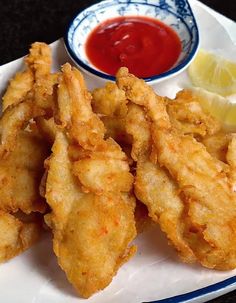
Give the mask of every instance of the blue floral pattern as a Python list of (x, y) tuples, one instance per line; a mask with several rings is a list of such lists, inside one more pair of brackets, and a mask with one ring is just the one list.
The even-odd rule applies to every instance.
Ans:
[(187, 0), (105, 0), (90, 7), (81, 12), (72, 22), (65, 38), (65, 42), (69, 53), (74, 60), (87, 71), (94, 73), (104, 78), (113, 80), (114, 78), (101, 72), (89, 63), (85, 51), (84, 45), (89, 34), (98, 24), (107, 19), (120, 16), (131, 15), (137, 16), (137, 15), (153, 17), (158, 19), (173, 27), (179, 36), (182, 44), (182, 51), (178, 61), (172, 69), (163, 75), (151, 77), (157, 79), (163, 76), (169, 76), (169, 75), (180, 71), (193, 57), (198, 47), (199, 42), (198, 31), (195, 19), (192, 13), (191, 8)]
[(159, 5), (160, 9), (167, 10), (171, 8), (171, 6), (165, 1), (167, 0), (160, 0), (160, 1)]
[(175, 0), (174, 2), (177, 8), (177, 12), (179, 15), (186, 16), (191, 16), (191, 12), (189, 11), (189, 7), (187, 1), (183, 0)]

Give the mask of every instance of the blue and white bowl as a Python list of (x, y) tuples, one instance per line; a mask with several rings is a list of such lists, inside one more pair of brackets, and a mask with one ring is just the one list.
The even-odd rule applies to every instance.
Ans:
[(154, 84), (178, 74), (186, 68), (194, 58), (195, 55), (199, 46), (199, 36), (197, 24), (189, 4), (187, 0), (105, 0), (91, 6), (80, 12), (72, 21), (69, 26), (66, 34), (64, 38), (66, 47), (69, 54), (73, 60), (83, 71), (91, 76), (95, 76), (104, 80), (109, 80), (114, 81), (116, 78), (103, 72), (96, 68), (89, 60), (86, 54), (85, 47), (86, 41), (92, 30), (105, 20), (121, 16), (146, 16), (157, 19), (170, 26), (175, 30), (181, 40), (182, 50), (180, 55), (176, 63), (171, 69), (164, 73), (143, 79), (153, 85)]

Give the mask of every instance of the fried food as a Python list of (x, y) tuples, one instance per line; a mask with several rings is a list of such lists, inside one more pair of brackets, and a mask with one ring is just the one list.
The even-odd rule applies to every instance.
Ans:
[(196, 137), (200, 137), (211, 136), (217, 133), (221, 130), (221, 126), (220, 122), (210, 115), (204, 112), (200, 104), (201, 103), (191, 90), (183, 90), (179, 92), (174, 100), (170, 100), (167, 103), (167, 110), (171, 123), (174, 128), (179, 130), (182, 134), (191, 134)]
[(69, 134), (71, 139), (81, 146), (86, 149), (94, 149), (94, 146), (103, 145), (104, 143), (103, 141), (105, 130), (103, 123), (95, 113), (93, 113), (91, 105), (91, 94), (87, 90), (85, 85), (84, 80), (79, 71), (74, 68), (72, 73), (71, 68), (69, 64), (65, 64), (62, 69), (63, 73), (63, 76), (61, 76), (59, 81), (58, 96), (58, 111), (57, 115), (60, 125), (67, 128)]
[(129, 73), (127, 68), (121, 67), (117, 73), (116, 79), (118, 87), (123, 90), (124, 90), (126, 94), (126, 98), (131, 101), (138, 105), (144, 106), (144, 108), (150, 118), (155, 122), (157, 126), (161, 127), (170, 128), (170, 124), (169, 117), (166, 111), (166, 106), (164, 98), (160, 97), (154, 93), (153, 89), (145, 83), (145, 81), (137, 78), (130, 74)]
[(138, 161), (138, 158), (146, 158), (150, 152), (151, 151), (150, 146), (151, 148), (151, 137), (150, 128), (151, 124), (149, 122), (146, 118), (146, 115), (143, 109), (139, 106), (131, 103), (128, 107), (128, 112), (125, 121), (125, 127), (127, 132), (130, 136), (132, 139), (132, 146), (131, 155), (133, 159), (133, 160)]
[(121, 194), (107, 193), (103, 195), (96, 195), (92, 193), (83, 193), (75, 177), (72, 173), (72, 165), (68, 153), (68, 140), (63, 133), (58, 133), (53, 148), (53, 153), (48, 162), (48, 173), (46, 189), (46, 198), (48, 203), (52, 209), (52, 213), (46, 216), (46, 221), (52, 228), (54, 236), (54, 251), (58, 258), (58, 262), (67, 275), (68, 279), (83, 297), (88, 297), (97, 291), (107, 286), (111, 281), (120, 266), (125, 262), (136, 252), (134, 247), (129, 248), (127, 247), (135, 235), (135, 230), (133, 214), (134, 210), (134, 200), (127, 195)]
[(229, 165), (230, 165), (230, 169), (227, 173), (230, 182), (231, 188), (235, 193), (236, 189), (235, 191), (236, 187), (236, 139), (235, 134), (232, 134), (230, 142), (229, 142), (227, 151), (226, 156), (226, 160)]
[(107, 83), (104, 87), (95, 89), (92, 93), (88, 92), (83, 76), (79, 71), (68, 64), (63, 65), (60, 73), (51, 74), (52, 52), (47, 44), (37, 42), (33, 44), (25, 60), (26, 69), (11, 80), (3, 99), (3, 112), (0, 122), (0, 262), (6, 261), (30, 247), (38, 239), (42, 225), (42, 216), (53, 234), (53, 248), (60, 266), (65, 272), (68, 279), (82, 297), (86, 298), (109, 285), (122, 264), (129, 260), (137, 252), (131, 241), (150, 224), (158, 224), (183, 261), (188, 263), (199, 262), (205, 267), (223, 270), (236, 269), (236, 134), (226, 133), (221, 124), (203, 109), (200, 96), (189, 90), (180, 91), (174, 100), (159, 96), (142, 80), (130, 74), (126, 67), (118, 70), (116, 83)]
[[(154, 101), (154, 97), (149, 94), (154, 94), (146, 84), (128, 73), (124, 68), (118, 74), (117, 85), (124, 90), (128, 99), (134, 103), (142, 106), (146, 112), (151, 123), (152, 151), (152, 157), (153, 163), (138, 170), (135, 182), (135, 190), (138, 194), (139, 199), (148, 205), (150, 215), (153, 215), (153, 210), (159, 209), (163, 210), (163, 205), (158, 188), (164, 188), (164, 207), (168, 207), (168, 201), (171, 201), (170, 205), (178, 212), (171, 213), (169, 208), (166, 213), (169, 217), (173, 216), (170, 221), (164, 222), (169, 229), (173, 226), (174, 235), (170, 230), (165, 230), (169, 238), (180, 251), (185, 261), (190, 261), (183, 255), (187, 250), (193, 252), (193, 256), (204, 266), (223, 270), (236, 268), (236, 252), (235, 248), (236, 240), (236, 195), (233, 189), (232, 181), (234, 177), (231, 172), (235, 168), (234, 141), (229, 146), (229, 151), (225, 158), (229, 161), (227, 165), (211, 155), (201, 142), (197, 142), (193, 135), (185, 135), (181, 129), (171, 122), (164, 105), (164, 101), (160, 98), (155, 98), (161, 105), (153, 107), (152, 103), (144, 97), (148, 94)], [(181, 230), (180, 237), (186, 244), (186, 248), (179, 246), (176, 241), (176, 230)], [(182, 209), (181, 218), (178, 223), (179, 209)], [(162, 106), (162, 112), (158, 111), (158, 120), (155, 113)], [(177, 198), (178, 204), (173, 198), (173, 194)], [(165, 179), (162, 172), (166, 170)], [(138, 167), (143, 164), (138, 161)], [(167, 194), (171, 192), (172, 198)], [(156, 183), (153, 187), (151, 182)], [(161, 124), (160, 121), (167, 121)], [(142, 90), (138, 89), (142, 85)]]
[(0, 145), (0, 151), (2, 156), (4, 152), (8, 152), (13, 150), (15, 146), (15, 142), (17, 138), (19, 131), (25, 128), (34, 115), (34, 110), (33, 105), (31, 100), (27, 100), (15, 105), (9, 106), (4, 112), (0, 119), (0, 136), (1, 140)]
[(27, 70), (16, 74), (13, 79), (10, 80), (9, 85), (3, 97), (2, 98), (2, 111), (6, 111), (4, 110), (9, 106), (13, 104), (16, 104), (24, 100), (24, 99), (27, 95), (27, 93), (31, 91), (33, 86), (34, 79), (31, 70)]
[(186, 241), (184, 237), (184, 223), (183, 225), (184, 206), (178, 194), (178, 185), (170, 177), (167, 170), (161, 167), (157, 164), (152, 163), (150, 159), (152, 151), (151, 124), (146, 118), (145, 112), (142, 107), (135, 104), (130, 104), (126, 120), (126, 127), (127, 131), (133, 138), (132, 150), (131, 154), (133, 159), (137, 162), (135, 181), (135, 186), (134, 188), (136, 197), (146, 205), (148, 209), (148, 213), (154, 222), (159, 224), (162, 230), (166, 233), (168, 238), (177, 250), (179, 253), (182, 259), (188, 262), (194, 262), (195, 260), (194, 254)]
[(41, 225), (39, 220), (38, 222), (34, 219), (31, 223), (31, 219), (27, 222), (22, 221), (11, 214), (0, 211), (0, 231), (1, 229), (0, 236), (0, 263), (7, 261), (23, 252), (33, 245), (38, 239), (40, 235), (41, 229)]
[(123, 145), (131, 145), (132, 141), (131, 138), (126, 131), (125, 124), (125, 117), (120, 117), (102, 116), (101, 119), (106, 129), (105, 138), (112, 138), (123, 147)]
[(125, 94), (123, 90), (119, 89), (117, 85), (116, 84), (111, 82), (107, 82), (105, 86), (106, 87), (95, 89), (92, 94), (93, 99), (92, 100), (92, 106), (95, 113), (103, 114), (103, 115), (111, 117), (123, 117), (126, 115), (127, 111), (127, 105), (128, 101)]
[(31, 45), (31, 47), (29, 51), (29, 55), (25, 58), (25, 62), (30, 69), (35, 73), (35, 78), (37, 82), (37, 79), (43, 81), (45, 76), (47, 77), (50, 73), (52, 61), (51, 50), (49, 46), (45, 43), (40, 42), (36, 42)]
[(42, 139), (32, 133), (25, 131), (20, 131), (15, 141), (14, 150), (9, 153), (6, 157), (0, 159), (0, 210), (11, 212), (16, 212), (17, 210), (21, 210), (27, 214), (37, 211), (42, 213), (46, 211), (46, 206), (45, 202), (39, 194), (39, 184), (44, 172), (44, 161), (47, 157), (49, 153), (48, 147)]
[[(7, 90), (3, 98), (3, 111), (0, 121), (0, 206), (2, 229), (0, 233), (0, 238), (2, 239), (1, 254), (1, 260), (4, 261), (22, 252), (33, 244), (38, 238), (39, 232), (42, 224), (38, 224), (37, 216), (33, 216), (32, 213), (45, 213), (47, 206), (44, 199), (40, 196), (39, 188), (44, 171), (44, 160), (49, 156), (49, 145), (34, 127), (35, 123), (34, 118), (45, 115), (45, 110), (38, 103), (36, 99), (40, 84), (40, 78), (43, 74), (38, 73), (38, 63), (42, 68), (46, 62), (43, 51), (41, 59), (32, 53), (26, 60), (28, 67), (25, 71), (16, 75), (11, 81)], [(32, 49), (37, 50), (39, 45), (33, 44)], [(50, 95), (49, 91), (45, 89), (44, 92)], [(50, 49), (45, 44), (44, 49)], [(19, 211), (23, 214), (19, 218)], [(50, 102), (51, 112), (53, 108)], [(55, 75), (51, 78), (55, 80)]]
[(55, 122), (53, 117), (49, 118), (49, 119), (39, 116), (34, 119), (36, 123), (37, 129), (37, 130), (42, 137), (43, 138), (51, 145), (54, 143), (57, 130), (57, 126)]
[(87, 153), (86, 157), (82, 157), (75, 162), (73, 166), (73, 172), (79, 179), (79, 180), (83, 186), (83, 190), (86, 192), (93, 192), (97, 194), (102, 194), (105, 192), (128, 192), (131, 190), (133, 182), (133, 176), (129, 173), (129, 166), (126, 155), (122, 151), (120, 147), (116, 142), (111, 139), (109, 139), (105, 142), (108, 143), (106, 149), (97, 150), (92, 152)]
[[(46, 185), (46, 200), (53, 211), (46, 216), (46, 221), (52, 229), (54, 235), (53, 246), (61, 267), (66, 273), (68, 279), (82, 296), (86, 298), (109, 284), (121, 265), (129, 259), (135, 252), (136, 248), (128, 246), (136, 235), (134, 215), (135, 203), (135, 198), (129, 193), (133, 183), (133, 177), (129, 172), (129, 167), (127, 159), (118, 144), (111, 139), (103, 140), (105, 130), (101, 121), (91, 108), (91, 98), (87, 91), (80, 73), (67, 64), (61, 68), (63, 72), (60, 81), (60, 85), (58, 89), (59, 111), (56, 117), (60, 117), (62, 131), (57, 133), (55, 142), (52, 149), (52, 155), (47, 162), (48, 167)], [(67, 106), (66, 113), (60, 113), (66, 100)]]
[(32, 73), (34, 78), (33, 91), (32, 90), (34, 101), (37, 107), (44, 110), (46, 115), (52, 115), (52, 110), (54, 106), (54, 87), (58, 80), (58, 74), (51, 74), (51, 68), (52, 60), (51, 49), (46, 43), (37, 42), (32, 44), (29, 55), (26, 57), (25, 62), (28, 68)]
[(219, 132), (213, 135), (204, 137), (201, 141), (204, 145), (209, 153), (214, 157), (219, 160), (225, 163), (227, 163), (226, 156), (229, 144), (231, 142), (232, 138), (232, 134), (230, 133), (226, 133), (222, 131)]
[(27, 214), (37, 211), (44, 213), (46, 209), (46, 205), (39, 193), (39, 186), (41, 178), (44, 172), (43, 163), (49, 153), (48, 146), (41, 137), (40, 138), (32, 132), (25, 130), (34, 117), (41, 114), (41, 110), (36, 107), (33, 99), (27, 97), (19, 102), (15, 101), (13, 104), (8, 106), (3, 113), (0, 119), (0, 138), (1, 136), (0, 150), (0, 209), (6, 212), (16, 212), (20, 209)]
[(92, 107), (94, 112), (98, 114), (104, 125), (106, 130), (105, 137), (108, 138), (112, 138), (121, 145), (126, 144), (124, 145), (131, 144), (131, 139), (128, 135), (125, 129), (125, 119), (128, 109), (127, 105), (128, 101), (123, 90), (119, 89), (115, 83), (107, 82), (104, 87), (95, 89), (92, 93)]
[(166, 167), (171, 175), (177, 180), (183, 194), (183, 199), (188, 209), (188, 221), (187, 230), (189, 234), (189, 243), (199, 261), (206, 267), (221, 269), (231, 269), (236, 267), (236, 253), (235, 249), (236, 239), (236, 227), (235, 223), (236, 211), (236, 197), (226, 173), (223, 169), (218, 160), (212, 157), (201, 143), (196, 142), (191, 136), (183, 136), (170, 132), (168, 133), (157, 129), (154, 133), (158, 151), (158, 160), (160, 164)]

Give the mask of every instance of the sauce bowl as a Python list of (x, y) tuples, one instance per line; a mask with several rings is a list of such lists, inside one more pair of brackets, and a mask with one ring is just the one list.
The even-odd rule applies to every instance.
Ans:
[(177, 34), (180, 39), (182, 48), (178, 59), (174, 65), (167, 71), (160, 74), (148, 77), (143, 79), (150, 84), (155, 84), (178, 74), (186, 68), (194, 58), (199, 46), (199, 36), (197, 24), (189, 4), (187, 0), (105, 0), (91, 6), (79, 12), (75, 18), (71, 22), (64, 37), (65, 45), (68, 53), (76, 65), (89, 76), (105, 80), (115, 81), (115, 77), (105, 73), (92, 64), (87, 55), (85, 48), (86, 42), (90, 34), (98, 25), (106, 20), (122, 16), (144, 16), (156, 19), (171, 27)]

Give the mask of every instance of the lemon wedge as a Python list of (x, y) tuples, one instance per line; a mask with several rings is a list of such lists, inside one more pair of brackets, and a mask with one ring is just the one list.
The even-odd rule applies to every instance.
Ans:
[(190, 65), (188, 69), (188, 72), (191, 80), (194, 85), (201, 87), (209, 91), (217, 93), (223, 96), (227, 96), (236, 93), (236, 62), (232, 62), (210, 52), (200, 49), (196, 57)]
[(222, 123), (223, 126), (225, 130), (229, 131), (234, 132), (236, 131), (236, 103), (231, 102), (230, 100), (226, 98), (215, 93), (210, 92), (204, 89), (196, 87), (197, 88), (192, 88), (190, 89), (201, 105), (204, 111), (209, 113)]

